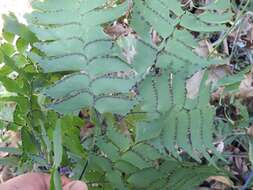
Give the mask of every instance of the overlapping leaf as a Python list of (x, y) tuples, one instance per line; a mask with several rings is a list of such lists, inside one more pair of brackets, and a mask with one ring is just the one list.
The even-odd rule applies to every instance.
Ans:
[(43, 2), (35, 1), (33, 7), (37, 10), (27, 17), (31, 25), (31, 29), (41, 41), (34, 44), (44, 55), (32, 54), (29, 56), (34, 60), (39, 63), (44, 72), (56, 72), (69, 71), (76, 72), (65, 77), (54, 85), (45, 90), (44, 93), (56, 100), (49, 107), (61, 113), (68, 113), (80, 110), (81, 108), (89, 106), (94, 106), (101, 112), (125, 113), (129, 111), (135, 103), (129, 96), (128, 92), (135, 83), (136, 78), (121, 77), (116, 73), (122, 71), (127, 72), (131, 72), (132, 68), (126, 61), (120, 58), (119, 50), (114, 44), (113, 40), (106, 35), (100, 25), (115, 20), (126, 12), (128, 8), (128, 2), (124, 3), (115, 7), (108, 7), (105, 0), (87, 1), (76, 1), (47, 1)]
[[(130, 23), (133, 28), (137, 33), (136, 43), (134, 47), (136, 52), (131, 63), (123, 59), (120, 53), (120, 49), (115, 45), (113, 40), (104, 33), (101, 24), (107, 23), (115, 20), (126, 13), (129, 9), (129, 2), (127, 1), (115, 7), (110, 7), (106, 0), (86, 1), (53, 1), (48, 0), (43, 2), (35, 1), (33, 6), (36, 10), (32, 14), (27, 17), (31, 28), (41, 42), (34, 44), (42, 53), (41, 55), (35, 54), (29, 55), (32, 59), (39, 63), (44, 72), (59, 72), (63, 71), (74, 72), (83, 72), (67, 76), (53, 86), (46, 90), (45, 94), (52, 97), (55, 101), (50, 107), (61, 113), (67, 113), (80, 110), (78, 109), (88, 106), (94, 106), (101, 112), (111, 111), (123, 114), (128, 112), (137, 103), (126, 97), (129, 91), (143, 74), (144, 74), (154, 65), (160, 68), (171, 68), (173, 72), (181, 70), (187, 70), (189, 76), (202, 68), (218, 63), (216, 60), (209, 60), (199, 57), (193, 51), (197, 44), (188, 30), (201, 32), (216, 31), (223, 30), (227, 21), (232, 16), (227, 3), (215, 2), (203, 8), (203, 13), (196, 15), (184, 10), (181, 4), (176, 0), (171, 1), (161, 0), (157, 1), (143, 0), (133, 1)], [(150, 35), (150, 29), (157, 31), (163, 40), (162, 44), (158, 47), (152, 43)], [(117, 106), (121, 103), (126, 106), (121, 106), (122, 109), (113, 109), (107, 110), (103, 108), (110, 106), (104, 101), (107, 100)], [(121, 72), (133, 72), (134, 74), (129, 77), (121, 77), (116, 73)], [(221, 15), (218, 20), (216, 12)], [(51, 93), (59, 95), (53, 97)], [(179, 30), (179, 26), (185, 28)], [(59, 91), (60, 88), (65, 89)]]
[(204, 166), (196, 166), (190, 163), (179, 162), (173, 159), (168, 158), (165, 152), (160, 150), (155, 146), (155, 142), (146, 143), (148, 142), (141, 143), (132, 141), (130, 138), (113, 128), (109, 127), (106, 137), (97, 141), (97, 145), (100, 153), (90, 155), (89, 164), (87, 170), (87, 174), (95, 175), (96, 171), (99, 172), (105, 173), (105, 179), (103, 178), (104, 182), (109, 181), (113, 189), (148, 189), (152, 190), (165, 189), (179, 190), (186, 189), (191, 189), (196, 186), (209, 176), (212, 175), (226, 175), (222, 172), (212, 167)]
[(194, 99), (188, 99), (187, 96), (186, 83), (185, 85), (187, 73), (182, 72), (172, 73), (167, 70), (158, 76), (149, 75), (139, 86), (140, 95), (143, 99), (141, 109), (147, 112), (159, 113), (161, 116), (157, 119), (148, 123), (138, 124), (136, 133), (138, 142), (147, 141), (156, 139), (160, 140), (164, 148), (168, 150), (174, 157), (179, 157), (179, 149), (186, 151), (190, 156), (199, 161), (202, 156), (210, 160), (210, 156), (207, 152), (211, 150), (214, 154), (219, 155), (212, 144), (214, 109), (209, 104), (210, 91), (203, 81), (200, 87), (201, 91), (198, 97)]
[[(232, 17), (229, 1), (218, 0), (199, 8), (200, 14), (194, 14), (189, 11), (177, 0), (133, 0), (131, 10), (127, 1), (111, 8), (106, 0), (47, 0), (42, 2), (36, 0), (33, 6), (36, 10), (28, 17), (31, 29), (40, 41), (34, 44), (40, 53), (30, 55), (31, 59), (37, 62), (45, 73), (64, 72), (69, 73), (54, 84), (44, 89), (43, 93), (55, 100), (48, 107), (64, 114), (78, 111), (84, 107), (90, 106), (102, 113), (109, 112), (124, 115), (138, 104), (140, 111), (157, 115), (156, 119), (146, 123), (138, 123), (136, 127), (136, 138), (134, 142), (118, 133), (112, 130), (107, 132), (107, 136), (95, 137), (95, 147), (101, 152), (90, 156), (88, 168), (92, 177), (94, 171), (105, 173), (105, 177), (115, 189), (186, 189), (199, 183), (209, 175), (216, 174), (216, 171), (205, 167), (183, 166), (174, 160), (168, 159), (168, 154), (180, 160), (182, 152), (186, 153), (197, 161), (204, 157), (211, 162), (210, 152), (214, 155), (219, 156), (212, 144), (213, 138), (212, 126), (214, 111), (209, 104), (209, 89), (202, 83), (198, 97), (191, 99), (187, 98), (186, 82), (188, 78), (198, 71), (214, 64), (218, 64), (220, 61), (212, 58), (208, 59), (200, 56), (193, 50), (199, 45), (191, 32), (205, 33), (226, 30), (226, 24)], [(123, 47), (118, 47), (114, 40), (104, 33), (102, 25), (116, 20), (128, 11), (130, 11), (129, 24), (135, 32), (131, 58), (125, 58), (121, 51)], [(158, 33), (159, 43), (154, 43), (150, 34), (154, 31)], [(133, 97), (137, 97), (138, 103)]]

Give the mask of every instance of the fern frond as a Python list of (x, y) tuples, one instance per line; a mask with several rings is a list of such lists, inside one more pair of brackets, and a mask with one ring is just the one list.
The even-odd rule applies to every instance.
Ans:
[(191, 157), (200, 162), (202, 156), (211, 162), (211, 158), (208, 152), (210, 152), (222, 159), (212, 143), (213, 141), (213, 118), (215, 114), (215, 111), (213, 107), (209, 105), (210, 93), (210, 89), (206, 86), (204, 81), (201, 83), (199, 96), (194, 99), (187, 98), (186, 79), (187, 73), (181, 71), (174, 74), (165, 69), (164, 72), (154, 76), (150, 75), (145, 78), (139, 85), (139, 91), (142, 98), (141, 109), (146, 112), (159, 113), (160, 117), (150, 122), (142, 124), (138, 124), (136, 133), (137, 137), (137, 141), (147, 141), (156, 139), (160, 140), (163, 147), (175, 157), (180, 158), (179, 154), (179, 150), (183, 150), (188, 153)]
[[(149, 0), (134, 0), (133, 10), (132, 27), (136, 29), (139, 34), (143, 37), (143, 35), (147, 36), (147, 31), (140, 31), (144, 29), (144, 28), (148, 30), (151, 27), (161, 35), (164, 39), (172, 35), (174, 31), (176, 26), (179, 25), (192, 31), (205, 32), (221, 31), (225, 29), (225, 25), (221, 24), (227, 22), (231, 19), (233, 15), (231, 11), (231, 5), (228, 3), (223, 4), (222, 0), (214, 1), (206, 7), (202, 7), (203, 10), (206, 10), (201, 14), (196, 16), (196, 15), (184, 10), (180, 2), (176, 0), (166, 1), (168, 0), (159, 0), (155, 1)], [(147, 27), (140, 27), (140, 23), (144, 24)]]
[[(107, 136), (98, 140), (96, 145), (99, 148), (96, 154), (90, 156), (87, 173), (98, 171), (99, 173), (102, 170), (105, 174), (106, 181), (109, 181), (113, 189), (148, 189), (152, 190), (165, 189), (179, 190), (184, 189), (191, 189), (199, 184), (204, 180), (211, 175), (225, 175), (223, 172), (218, 170), (213, 167), (205, 166), (200, 166), (196, 167), (194, 164), (185, 162), (179, 162), (173, 159), (168, 158), (165, 153), (156, 148), (152, 143), (132, 141), (129, 137), (116, 130), (113, 126), (109, 126)], [(95, 171), (90, 171), (95, 168)]]
[[(229, 22), (233, 15), (231, 10), (231, 6), (229, 3), (225, 3), (221, 0), (215, 1), (205, 7), (202, 7), (203, 11), (200, 15), (196, 15), (184, 10), (180, 2), (176, 0), (169, 1), (165, 0), (159, 0), (155, 1), (149, 0), (137, 0), (133, 2), (132, 16), (129, 23), (139, 36), (136, 51), (137, 53), (133, 62), (133, 67), (139, 72), (145, 72), (147, 68), (154, 65), (160, 68), (171, 68), (174, 73), (180, 70), (184, 70), (188, 72), (189, 76), (193, 74), (200, 69), (205, 68), (213, 64), (218, 64), (218, 60), (206, 59), (199, 56), (193, 51), (197, 44), (190, 32), (191, 31), (204, 32), (223, 31), (226, 27), (225, 23)], [(162, 42), (160, 46), (155, 46), (150, 36), (150, 30), (155, 30), (160, 35)], [(143, 52), (146, 52), (145, 56)], [(141, 70), (139, 68), (143, 66)]]
[[(117, 109), (104, 110), (102, 103), (106, 105), (102, 97), (110, 98), (110, 103), (115, 100), (114, 105), (121, 102), (127, 106), (122, 107), (120, 114), (129, 112), (135, 102), (130, 99), (113, 97), (116, 94), (122, 94), (129, 93), (129, 91), (153, 66), (163, 69), (170, 68), (173, 73), (180, 71), (187, 71), (188, 77), (201, 69), (213, 64), (217, 64), (218, 60), (208, 60), (197, 55), (193, 51), (197, 43), (187, 29), (203, 32), (202, 27), (206, 31), (223, 30), (230, 14), (229, 6), (220, 4), (216, 10), (217, 2), (206, 6), (203, 14), (196, 16), (184, 10), (178, 1), (169, 1), (161, 0), (157, 1), (143, 0), (134, 1), (133, 7), (131, 11), (132, 15), (130, 21), (131, 25), (138, 35), (134, 48), (136, 52), (131, 63), (125, 60), (121, 54), (121, 50), (110, 37), (105, 34), (101, 25), (115, 20), (126, 13), (129, 8), (128, 2), (113, 7), (109, 7), (106, 0), (86, 1), (76, 1), (70, 2), (66, 0), (60, 3), (58, 0), (54, 1), (47, 0), (43, 2), (35, 1), (33, 6), (37, 10), (27, 17), (32, 30), (41, 41), (33, 45), (40, 50), (42, 54), (30, 54), (31, 59), (39, 63), (44, 72), (59, 72), (63, 71), (84, 72), (90, 77), (83, 78), (79, 78), (77, 73), (72, 74), (58, 82), (47, 90), (46, 94), (52, 97), (56, 101), (50, 107), (61, 113), (66, 113), (79, 110), (82, 106), (98, 106), (100, 111), (106, 112), (110, 111), (117, 112)], [(151, 28), (155, 30), (159, 33), (163, 40), (160, 46), (153, 45), (149, 32)], [(223, 13), (221, 18), (217, 22), (210, 15), (217, 11)], [(116, 76), (118, 72), (135, 73), (128, 78)], [(67, 105), (72, 104), (71, 109), (60, 110), (63, 105)], [(144, 77), (148, 86), (150, 79)], [(80, 101), (80, 98), (85, 98), (86, 95), (88, 100)], [(165, 111), (169, 108), (164, 108), (160, 111)], [(180, 99), (185, 97), (174, 96)], [(185, 79), (180, 82), (185, 84)], [(186, 29), (178, 29), (180, 26)], [(147, 103), (146, 108), (151, 107)], [(159, 97), (165, 99), (169, 97)], [(108, 103), (106, 107), (111, 107)], [(163, 106), (163, 103), (157, 106)], [(61, 4), (60, 8), (57, 3)]]
[[(203, 32), (223, 31), (231, 16), (230, 4), (221, 0), (215, 1), (210, 4), (200, 8), (203, 12), (198, 15), (189, 12), (176, 0), (134, 0), (129, 20), (133, 30), (137, 33), (134, 39), (133, 48), (135, 53), (130, 62), (123, 57), (121, 45), (104, 33), (101, 25), (117, 19), (125, 14), (129, 9), (127, 1), (114, 7), (109, 7), (106, 0), (86, 1), (72, 1), (71, 7), (68, 0), (49, 0), (42, 2), (34, 1), (36, 10), (28, 18), (32, 30), (40, 41), (33, 45), (42, 53), (29, 55), (33, 60), (39, 63), (44, 72), (59, 72), (64, 71), (73, 72), (51, 86), (44, 90), (44, 94), (50, 97), (55, 101), (48, 107), (64, 114), (77, 111), (84, 107), (93, 107), (101, 113), (109, 112), (124, 115), (128, 113), (135, 106), (139, 106), (141, 111), (153, 114), (157, 114), (160, 121), (156, 120), (138, 128), (139, 141), (151, 141), (158, 139), (170, 154), (179, 158), (178, 150), (183, 150), (199, 162), (202, 156), (211, 161), (209, 151), (218, 156), (212, 143), (212, 119), (215, 113), (213, 109), (209, 104), (209, 90), (202, 84), (198, 97), (194, 99), (187, 98), (186, 81), (196, 72), (214, 64), (218, 64), (221, 60), (201, 57), (193, 50), (199, 45), (190, 32), (192, 31)], [(150, 34), (152, 30), (156, 31), (161, 39), (161, 44), (154, 44)], [(131, 153), (124, 158), (128, 159), (135, 154)]]
[[(131, 72), (133, 67), (120, 57), (119, 50), (114, 44), (113, 40), (103, 32), (103, 28), (100, 25), (116, 19), (124, 14), (128, 8), (128, 2), (124, 3), (113, 8), (107, 7), (107, 1), (103, 0), (89, 1), (61, 1), (48, 1), (43, 2), (35, 1), (34, 6), (37, 10), (27, 17), (31, 25), (31, 29), (41, 41), (33, 45), (41, 51), (44, 55), (30, 54), (30, 56), (34, 61), (38, 62), (43, 71), (48, 73), (50, 72), (71, 71), (76, 73), (66, 76), (44, 91), (44, 94), (54, 99), (54, 103), (48, 107), (62, 113), (67, 113), (77, 111), (84, 107), (91, 106), (95, 106), (99, 111), (104, 112), (110, 111), (122, 114), (127, 113), (135, 103), (127, 94), (136, 81), (134, 77), (131, 78), (121, 77), (116, 74), (118, 71)], [(105, 107), (112, 107), (109, 110)]]

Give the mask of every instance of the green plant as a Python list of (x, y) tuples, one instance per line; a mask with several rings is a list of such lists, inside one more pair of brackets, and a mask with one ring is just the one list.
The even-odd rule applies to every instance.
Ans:
[[(44, 101), (44, 98), (39, 95), (40, 89), (54, 81), (57, 76), (51, 77), (50, 74), (42, 74), (36, 64), (27, 57), (27, 53), (36, 51), (36, 49), (32, 47), (32, 43), (38, 40), (36, 37), (25, 25), (18, 23), (16, 17), (12, 15), (4, 17), (5, 24), (3, 34), (4, 40), (0, 47), (2, 60), (3, 63), (1, 68), (0, 81), (7, 93), (2, 93), (0, 97), (0, 101), (3, 105), (1, 110), (1, 129), (4, 128), (21, 133), (21, 137), (22, 145), (16, 148), (9, 148), (1, 147), (0, 150), (3, 151), (9, 152), (14, 155), (8, 158), (4, 158), (0, 162), (6, 165), (19, 166), (20, 170), (19, 172), (28, 171), (34, 168), (34, 164), (36, 164), (38, 169), (43, 167), (48, 170), (51, 166), (53, 159), (52, 147), (53, 133), (57, 120), (58, 115), (54, 112), (45, 110), (41, 105)], [(80, 155), (84, 154), (79, 141), (78, 129), (68, 129), (62, 125), (62, 136), (69, 135), (65, 139), (62, 144), (67, 147), (71, 147), (74, 143), (76, 146), (70, 149), (74, 152), (79, 150)], [(70, 125), (81, 125), (82, 121), (77, 117), (75, 117), (75, 121)], [(20, 157), (20, 162), (13, 163), (13, 159), (16, 160), (16, 156)], [(72, 142), (65, 143), (70, 138)], [(7, 117), (6, 111), (10, 112)], [(7, 108), (5, 105), (10, 105)], [(69, 120), (74, 119), (70, 117)]]
[[(209, 176), (218, 174), (225, 175), (223, 171), (217, 169), (217, 159), (224, 160), (213, 144), (215, 108), (209, 104), (211, 89), (206, 83), (207, 76), (206, 72), (199, 87), (198, 95), (193, 98), (188, 97), (187, 82), (196, 72), (223, 62), (219, 59), (214, 57), (206, 58), (199, 56), (194, 50), (198, 45), (198, 41), (193, 37), (192, 32), (204, 36), (209, 32), (221, 31), (227, 29), (226, 25), (233, 17), (229, 0), (218, 0), (199, 8), (202, 13), (195, 15), (177, 0), (144, 0), (124, 1), (115, 5), (110, 4), (107, 0), (92, 0), (88, 1), (68, 0), (33, 1), (34, 12), (27, 15), (28, 27), (27, 32), (33, 37), (25, 35), (19, 27), (14, 27), (9, 21), (4, 29), (11, 33), (15, 33), (31, 45), (33, 51), (28, 51), (25, 60), (30, 62), (29, 67), (36, 68), (31, 77), (27, 78), (24, 68), (18, 70), (13, 67), (11, 69), (18, 72), (20, 80), (28, 83), (29, 101), (19, 107), (33, 107), (33, 102), (40, 114), (32, 117), (28, 125), (35, 133), (31, 134), (39, 144), (44, 146), (48, 154), (46, 167), (53, 167), (54, 181), (57, 185), (58, 167), (67, 165), (73, 168), (75, 178), (84, 179), (92, 188), (119, 189), (187, 189), (193, 188)], [(114, 39), (104, 32), (104, 28), (120, 18), (124, 18), (128, 20), (134, 33)], [(73, 129), (75, 125), (81, 127), (82, 123), (77, 116), (85, 108), (89, 110), (88, 119), (94, 126), (91, 133), (82, 141), (83, 149), (78, 141), (77, 132)], [(33, 90), (31, 83), (34, 79), (39, 82), (43, 81), (39, 86), (40, 94)], [(32, 113), (33, 109), (29, 108), (21, 117), (27, 123), (27, 112)], [(154, 31), (158, 33), (159, 43), (155, 43), (152, 37)], [(27, 97), (26, 92), (18, 92), (15, 87), (14, 92), (21, 97)], [(51, 144), (60, 144), (62, 138), (64, 149), (59, 145), (52, 150)], [(202, 162), (205, 158), (213, 166), (205, 166)], [(9, 83), (2, 78), (3, 85), (8, 87)], [(10, 58), (5, 55), (5, 62)], [(51, 129), (55, 128), (54, 136)], [(36, 98), (31, 104), (32, 97)]]
[[(2, 67), (1, 68), (0, 81), (4, 88), (9, 93), (3, 93), (0, 99), (1, 103), (7, 104), (7, 103), (12, 105), (11, 114), (12, 117), (6, 118), (1, 117), (1, 123), (7, 130), (9, 129), (15, 131), (21, 131), (22, 147), (17, 150), (18, 155), (21, 154), (24, 160), (36, 159), (39, 155), (35, 156), (36, 151), (43, 148), (38, 146), (37, 140), (39, 135), (36, 129), (36, 124), (43, 114), (38, 103), (37, 94), (35, 90), (37, 88), (47, 80), (38, 73), (37, 66), (26, 57), (26, 50), (29, 49), (29, 44), (37, 40), (34, 34), (27, 29), (25, 25), (18, 23), (18, 22), (14, 15), (8, 16), (10, 17), (4, 16), (5, 26), (3, 32), (4, 40), (1, 44), (0, 50)], [(11, 160), (10, 164), (13, 164), (12, 160), (13, 156), (5, 160), (5, 165), (7, 165), (6, 161)], [(6, 148), (0, 147), (4, 150)], [(36, 142), (33, 144), (30, 142)]]

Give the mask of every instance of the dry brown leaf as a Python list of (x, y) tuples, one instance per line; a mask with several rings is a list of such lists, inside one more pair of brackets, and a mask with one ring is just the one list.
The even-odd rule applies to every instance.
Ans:
[(246, 98), (253, 97), (253, 72), (251, 72), (251, 73), (247, 75), (243, 81), (241, 83), (239, 88), (240, 92), (240, 97), (242, 98)]
[(123, 23), (117, 23), (111, 26), (109, 26), (105, 28), (105, 32), (109, 35), (114, 38), (118, 38), (120, 36), (124, 36), (129, 34), (133, 32), (131, 29), (132, 28), (129, 28), (127, 24)]
[[(193, 75), (189, 80), (188, 78), (186, 85), (187, 93), (187, 97), (191, 99), (193, 99), (198, 95), (199, 91), (200, 84), (203, 77), (205, 71), (203, 70), (201, 71), (199, 71)], [(217, 66), (214, 66), (210, 68), (209, 69), (209, 75), (206, 83), (208, 84), (212, 83), (216, 84), (218, 80), (231, 73), (231, 72), (230, 68), (226, 65), (221, 65)]]
[(223, 42), (223, 52), (227, 55), (229, 55), (229, 50), (228, 39), (226, 38)]
[(219, 65), (210, 67), (209, 72), (210, 70), (209, 75), (207, 83), (214, 83), (214, 84), (218, 82), (218, 80), (219, 80), (225, 76), (230, 74), (232, 73), (231, 69), (228, 65), (224, 64), (225, 65)]
[(208, 57), (209, 53), (212, 51), (212, 47), (210, 43), (206, 40), (203, 40), (199, 42), (199, 46), (197, 48), (196, 47), (194, 51), (200, 56), (204, 57)]
[(234, 185), (232, 181), (228, 178), (224, 176), (211, 176), (206, 180), (208, 181), (212, 181), (213, 180), (221, 183), (227, 186), (228, 187), (233, 187)]
[(203, 77), (205, 71), (198, 71), (198, 72), (194, 74), (191, 78), (187, 80), (186, 84), (187, 94), (187, 98), (193, 99), (198, 95), (199, 91), (200, 84)]

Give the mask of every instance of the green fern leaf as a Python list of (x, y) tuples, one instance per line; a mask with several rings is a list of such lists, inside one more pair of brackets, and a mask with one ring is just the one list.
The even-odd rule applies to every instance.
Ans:
[(123, 145), (123, 150), (110, 142), (112, 133), (114, 137), (113, 143), (120, 141), (122, 137), (129, 140), (127, 141), (133, 141), (115, 129), (113, 126), (109, 126), (108, 131), (111, 131), (105, 137), (100, 139), (97, 143), (99, 148), (96, 155), (90, 155), (90, 160), (87, 173), (91, 170), (105, 173), (106, 180), (110, 183), (112, 189), (122, 188), (123, 189), (148, 189), (152, 190), (169, 189), (175, 190), (184, 189), (192, 189), (201, 183), (205, 179), (211, 175), (225, 175), (225, 173), (210, 166), (197, 166), (191, 163), (181, 162), (168, 158), (165, 152), (161, 153), (155, 146), (146, 142), (132, 142), (130, 146), (127, 142), (128, 149)]
[[(30, 58), (39, 63), (44, 72), (79, 71), (64, 77), (53, 85), (44, 90), (44, 94), (52, 98), (55, 101), (47, 107), (62, 113), (67, 113), (77, 111), (84, 107), (94, 106), (101, 112), (109, 112), (125, 114), (137, 103), (127, 96), (127, 94), (132, 87), (136, 82), (135, 78), (120, 77), (117, 73), (121, 71), (128, 72), (132, 72), (132, 66), (120, 58), (118, 47), (114, 47), (113, 40), (104, 33), (100, 25), (116, 19), (124, 14), (128, 8), (128, 2), (119, 5), (113, 8), (108, 6), (106, 0), (98, 0), (90, 2), (76, 0), (71, 2), (67, 1), (62, 2), (56, 1), (34, 2), (34, 8), (38, 10), (27, 16), (31, 29), (41, 41), (33, 45), (43, 53), (43, 55), (31, 53)], [(62, 4), (62, 7), (58, 8), (58, 3)], [(117, 94), (126, 94), (126, 95), (119, 95)]]
[(175, 74), (171, 73), (167, 69), (159, 75), (155, 76), (150, 75), (142, 82), (139, 85), (140, 96), (143, 97), (141, 102), (143, 106), (141, 108), (143, 111), (156, 113), (157, 111), (161, 116), (149, 123), (139, 123), (137, 126), (136, 137), (137, 141), (145, 141), (157, 139), (160, 139), (166, 150), (175, 157), (179, 158), (179, 149), (183, 150), (188, 153), (191, 157), (200, 162), (202, 156), (204, 156), (207, 160), (212, 161), (208, 152), (212, 150), (213, 154), (221, 158), (212, 143), (213, 139), (213, 118), (215, 114), (214, 109), (209, 105), (210, 91), (208, 87), (206, 86), (204, 81), (201, 83), (199, 96), (194, 99), (187, 98), (186, 81), (187, 73), (179, 72)]

